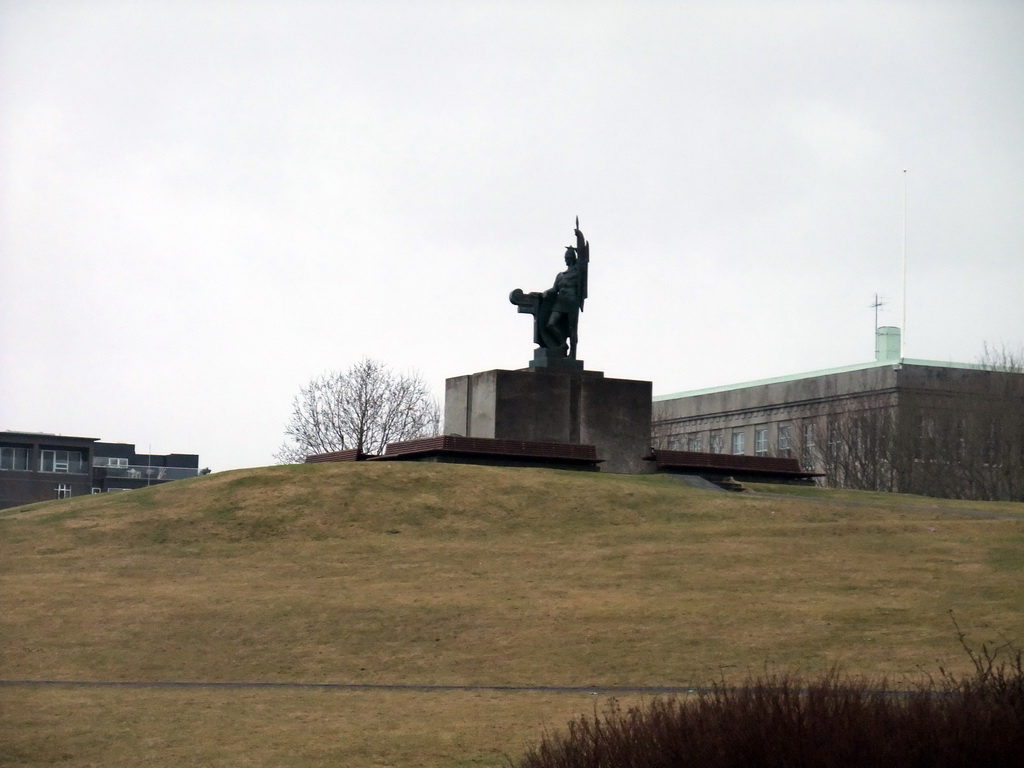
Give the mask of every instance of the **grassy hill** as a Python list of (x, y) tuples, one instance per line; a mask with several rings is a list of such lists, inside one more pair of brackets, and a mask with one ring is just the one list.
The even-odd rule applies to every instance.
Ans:
[(219, 687), (67, 687), (0, 684), (0, 765), (502, 765), (501, 752), (517, 754), (542, 732), (594, 707), (603, 696), (496, 688), (695, 686), (770, 671), (814, 673), (833, 667), (897, 681), (967, 664), (947, 613), (951, 608), (974, 644), (1024, 637), (1024, 506), (763, 486), (764, 494), (741, 495), (697, 490), (666, 476), (628, 476), (430, 464), (364, 463), (274, 467), (221, 473), (129, 493), (77, 498), (0, 512), (0, 680), (484, 686), (483, 690), (343, 690)]

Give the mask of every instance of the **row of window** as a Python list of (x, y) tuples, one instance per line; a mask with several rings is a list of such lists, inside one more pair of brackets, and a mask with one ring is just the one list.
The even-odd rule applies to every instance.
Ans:
[(74, 473), (81, 473), (83, 469), (82, 453), (78, 451), (48, 450), (40, 450), (40, 471), (45, 472)]
[[(44, 449), (39, 452), (39, 471), (44, 472), (67, 473), (82, 473), (84, 468), (81, 451), (73, 451)], [(30, 450), (26, 448), (5, 446), (0, 448), (0, 470), (16, 470), (27, 471), (29, 467)]]
[(24, 471), (28, 470), (28, 450), (24, 448), (12, 447), (0, 447), (0, 470), (20, 470)]
[[(779, 425), (777, 429), (776, 456), (791, 456), (794, 448), (792, 429), (790, 425)], [(767, 426), (754, 428), (754, 456), (768, 456), (770, 452), (769, 428)], [(743, 456), (746, 452), (746, 431), (736, 430), (731, 433), (730, 453)], [(805, 455), (810, 453), (814, 446), (814, 425), (806, 422), (803, 426), (803, 441), (801, 446)], [(704, 436), (698, 432), (687, 435), (686, 450), (696, 452), (704, 452)], [(724, 435), (720, 432), (712, 432), (709, 437), (709, 453), (725, 453)]]
[(101, 467), (124, 467), (128, 466), (128, 458), (112, 457), (98, 457), (94, 459), (94, 466)]
[[(39, 471), (43, 472), (66, 473), (83, 473), (85, 469), (81, 451), (52, 450), (44, 449), (40, 451)], [(24, 447), (2, 446), (0, 450), (0, 470), (28, 471), (30, 466), (30, 458), (31, 450)], [(128, 466), (128, 458), (115, 458), (101, 457), (94, 460), (95, 466), (124, 467)]]

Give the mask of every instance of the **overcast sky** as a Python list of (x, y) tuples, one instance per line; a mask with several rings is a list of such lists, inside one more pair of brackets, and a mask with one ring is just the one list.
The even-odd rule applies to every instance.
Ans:
[(884, 296), (881, 325), (902, 324), (904, 188), (907, 200), (906, 355), (915, 358), (976, 363), (984, 344), (1021, 346), (1024, 326), (1024, 2), (529, 2), (228, 0), (123, 2), (0, 0), (0, 429), (58, 432), (137, 444), (156, 453), (195, 452), (213, 470), (272, 463), (295, 393), (314, 376), (371, 357), (424, 376), (442, 401), (445, 378), (484, 370), (524, 368), (532, 356), (532, 321), (507, 301), (511, 289), (544, 290), (560, 269), (576, 215), (591, 244), (590, 296), (580, 323), (579, 357), (608, 376), (652, 380), (656, 395), (872, 360), (875, 293)]

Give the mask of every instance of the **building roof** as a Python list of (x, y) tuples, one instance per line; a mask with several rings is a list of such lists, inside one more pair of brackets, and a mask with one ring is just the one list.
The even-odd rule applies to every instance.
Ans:
[(889, 367), (901, 368), (905, 366), (936, 367), (966, 370), (1004, 370), (995, 366), (979, 364), (961, 363), (900, 358), (895, 360), (874, 361), (858, 364), (751, 381), (655, 396), (651, 399), (656, 402), (716, 393), (753, 387), (787, 382), (876, 368)]
[(10, 430), (0, 430), (0, 439), (7, 437), (14, 439), (18, 438), (22, 439), (31, 438), (37, 438), (45, 440), (63, 440), (86, 441), (97, 441), (99, 438), (91, 437), (65, 435), (56, 433), (36, 432), (30, 432)]

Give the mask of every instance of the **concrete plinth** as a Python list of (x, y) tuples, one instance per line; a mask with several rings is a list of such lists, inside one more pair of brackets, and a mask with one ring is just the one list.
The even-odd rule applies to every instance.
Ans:
[(584, 373), (584, 361), (566, 358), (560, 353), (552, 353), (550, 350), (540, 347), (534, 350), (534, 358), (529, 364), (529, 368), (534, 369), (546, 369), (550, 371), (573, 372)]
[(595, 445), (603, 472), (637, 474), (655, 471), (652, 463), (643, 459), (650, 454), (650, 436), (652, 383), (647, 381), (611, 379), (598, 372), (536, 369), (520, 370), (494, 370), (451, 378), (446, 381), (444, 433), (453, 435), (529, 441)]

